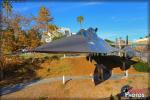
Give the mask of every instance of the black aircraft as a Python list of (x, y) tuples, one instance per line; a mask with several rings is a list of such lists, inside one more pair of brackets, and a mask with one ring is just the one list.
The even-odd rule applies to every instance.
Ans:
[(106, 42), (102, 39), (98, 37), (96, 33), (97, 31), (97, 29), (90, 28), (86, 30), (82, 29), (75, 35), (74, 35), (57, 40), (47, 43), (36, 48), (32, 50), (31, 51), (31, 52), (48, 53), (86, 53), (88, 54), (86, 58), (88, 60), (92, 62), (94, 60), (96, 63), (95, 67), (96, 66), (93, 77), (94, 79), (95, 85), (96, 85), (110, 78), (111, 74), (113, 68), (118, 67), (123, 65), (123, 62), (125, 62), (125, 67), (121, 67), (122, 70), (126, 70), (127, 69), (135, 62), (130, 60), (131, 59), (126, 59), (126, 57), (122, 57), (116, 56), (113, 54), (119, 52), (119, 49), (111, 46)]

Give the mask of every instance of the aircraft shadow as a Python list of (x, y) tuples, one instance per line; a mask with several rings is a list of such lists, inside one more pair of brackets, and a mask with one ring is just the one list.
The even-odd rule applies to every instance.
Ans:
[(120, 67), (121, 70), (126, 70), (130, 68), (131, 66), (132, 65), (136, 63), (136, 62), (130, 59), (123, 57), (112, 55), (103, 55), (103, 56), (99, 54), (97, 55), (90, 55), (86, 57), (87, 60), (91, 62), (94, 61), (96, 62), (95, 67), (95, 69), (93, 75), (95, 85), (97, 85), (105, 81), (106, 80), (107, 80), (111, 77), (112, 73), (112, 69), (115, 68)]

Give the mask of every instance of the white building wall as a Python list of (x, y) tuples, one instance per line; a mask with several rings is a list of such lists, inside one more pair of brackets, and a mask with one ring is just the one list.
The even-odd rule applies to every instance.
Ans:
[(58, 32), (62, 33), (62, 34), (67, 36), (71, 36), (71, 33), (70, 28), (69, 28), (62, 27), (58, 29)]

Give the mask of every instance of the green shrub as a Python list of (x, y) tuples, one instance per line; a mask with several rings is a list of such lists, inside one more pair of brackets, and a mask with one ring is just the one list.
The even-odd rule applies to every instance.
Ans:
[(50, 58), (53, 60), (60, 60), (60, 57), (55, 55)]
[(47, 100), (49, 98), (47, 97), (42, 96), (38, 98), (40, 99), (38, 100)]
[(150, 65), (147, 63), (141, 62), (137, 62), (139, 63), (134, 64), (134, 66), (132, 67), (136, 68), (134, 69), (140, 72), (150, 72)]

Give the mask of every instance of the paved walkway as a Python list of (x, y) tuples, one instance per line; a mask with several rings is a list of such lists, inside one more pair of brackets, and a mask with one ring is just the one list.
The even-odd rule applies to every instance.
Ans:
[[(26, 87), (33, 86), (39, 84), (52, 82), (56, 81), (60, 81), (63, 80), (63, 77), (52, 77), (54, 78), (50, 78), (38, 80), (34, 80), (30, 81), (31, 82), (17, 84), (12, 86), (8, 86), (6, 87), (0, 88), (0, 95), (3, 95), (15, 92), (20, 90)], [(67, 81), (68, 80), (80, 80), (91, 79), (92, 81), (92, 76), (65, 76), (65, 80)], [(114, 74), (108, 79), (111, 80), (117, 80), (121, 79), (124, 75), (122, 74)], [(143, 74), (129, 74), (128, 78), (129, 77), (141, 76), (145, 74)]]

